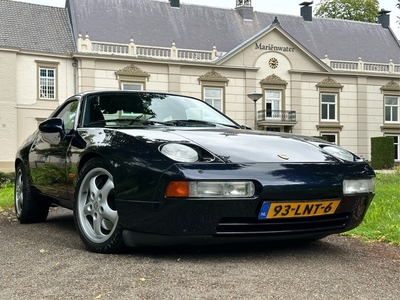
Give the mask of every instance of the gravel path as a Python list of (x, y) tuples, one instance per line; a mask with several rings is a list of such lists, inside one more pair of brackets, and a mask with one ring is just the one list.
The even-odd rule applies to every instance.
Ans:
[(17, 222), (12, 212), (8, 211), (0, 212), (0, 299), (131, 299), (253, 299), (366, 299), (371, 300), (400, 299), (400, 247), (381, 243), (362, 243), (351, 237), (330, 236), (318, 242), (306, 244), (244, 245), (176, 248), (131, 249), (126, 253), (115, 255), (105, 255), (88, 252), (83, 246), (74, 227), (72, 212), (58, 208), (51, 210), (47, 223), (22, 225)]

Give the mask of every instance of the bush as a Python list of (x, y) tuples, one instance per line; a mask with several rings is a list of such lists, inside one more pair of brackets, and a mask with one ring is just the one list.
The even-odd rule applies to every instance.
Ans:
[(8, 173), (0, 172), (0, 187), (7, 184), (15, 182), (14, 181), (15, 173), (13, 172)]
[(395, 156), (394, 149), (394, 141), (393, 137), (371, 137), (371, 166), (375, 169), (379, 170), (380, 169), (392, 169), (394, 165), (394, 160)]

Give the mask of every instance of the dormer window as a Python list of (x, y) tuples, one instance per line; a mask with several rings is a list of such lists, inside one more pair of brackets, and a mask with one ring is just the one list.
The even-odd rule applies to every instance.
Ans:
[(252, 6), (251, 1), (252, 0), (237, 0), (236, 7), (240, 7), (247, 6), (251, 7)]

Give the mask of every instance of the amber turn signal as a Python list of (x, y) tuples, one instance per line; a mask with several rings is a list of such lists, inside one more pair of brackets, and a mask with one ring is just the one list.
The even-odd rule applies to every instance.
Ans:
[(189, 182), (185, 181), (171, 181), (167, 187), (165, 196), (168, 197), (189, 197), (190, 191), (189, 186)]

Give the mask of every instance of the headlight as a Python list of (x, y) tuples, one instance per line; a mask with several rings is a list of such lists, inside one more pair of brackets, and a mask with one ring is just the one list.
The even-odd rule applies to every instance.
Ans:
[(166, 193), (166, 197), (206, 198), (246, 198), (254, 196), (255, 190), (254, 183), (250, 181), (230, 182), (206, 181), (172, 181), (168, 185)]
[(343, 182), (343, 194), (346, 195), (358, 194), (367, 193), (373, 193), (375, 189), (375, 185), (374, 180), (373, 178), (369, 179), (365, 179), (351, 180), (345, 179)]
[(170, 158), (173, 160), (180, 162), (194, 162), (198, 161), (199, 157), (197, 151), (190, 147), (182, 144), (172, 143), (163, 146), (160, 150), (161, 153)]
[(323, 151), (324, 150), (330, 154), (340, 159), (347, 161), (355, 161), (355, 156), (350, 152), (342, 148), (331, 146), (327, 146), (323, 147)]

